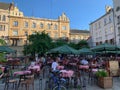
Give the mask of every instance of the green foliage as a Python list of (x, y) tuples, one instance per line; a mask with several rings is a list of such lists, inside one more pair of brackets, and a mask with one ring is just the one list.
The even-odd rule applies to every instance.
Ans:
[(6, 44), (5, 40), (1, 39), (0, 40), (0, 45), (6, 45)]
[(85, 40), (81, 40), (78, 44), (79, 47), (81, 47), (77, 49), (85, 48), (88, 48), (89, 47), (87, 41)]
[(4, 57), (4, 53), (0, 53), (0, 62), (7, 62), (7, 61)]
[(53, 43), (52, 48), (55, 48), (63, 45), (67, 45), (67, 42), (63, 39), (59, 38), (61, 39), (59, 39), (52, 43), (52, 45)]
[(46, 31), (44, 31), (40, 33), (36, 32), (37, 33), (30, 35), (28, 38), (29, 42), (30, 43), (24, 46), (24, 52), (23, 50), (24, 54), (31, 54), (40, 53), (44, 53), (51, 49), (51, 46), (52, 40), (49, 36), (49, 35), (44, 32)]
[(67, 45), (75, 49), (78, 49), (80, 47), (76, 44), (71, 42)]
[(108, 73), (104, 70), (96, 72), (96, 76), (99, 77), (107, 77), (108, 75)]

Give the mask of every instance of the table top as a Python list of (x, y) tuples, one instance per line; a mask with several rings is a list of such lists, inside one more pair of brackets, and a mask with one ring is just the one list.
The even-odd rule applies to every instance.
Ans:
[(19, 75), (24, 75), (31, 74), (31, 71), (27, 70), (25, 71), (17, 71), (13, 73), (14, 76)]

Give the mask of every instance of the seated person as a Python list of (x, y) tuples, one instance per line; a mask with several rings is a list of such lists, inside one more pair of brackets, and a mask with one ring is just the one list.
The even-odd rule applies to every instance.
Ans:
[(52, 63), (52, 68), (51, 66), (52, 70), (52, 71), (56, 71), (57, 69), (58, 64), (59, 65), (57, 60), (55, 58), (54, 61)]
[(87, 65), (88, 63), (88, 61), (86, 59), (82, 59), (80, 63), (83, 65)]

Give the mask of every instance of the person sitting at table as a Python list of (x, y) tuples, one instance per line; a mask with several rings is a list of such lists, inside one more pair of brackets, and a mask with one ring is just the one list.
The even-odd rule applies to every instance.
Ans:
[(53, 63), (52, 61), (52, 67), (51, 65), (52, 71), (56, 71), (57, 69), (58, 64), (59, 66), (57, 59), (54, 59)]
[(83, 65), (87, 65), (88, 63), (88, 62), (85, 58), (83, 59), (82, 59), (80, 63)]

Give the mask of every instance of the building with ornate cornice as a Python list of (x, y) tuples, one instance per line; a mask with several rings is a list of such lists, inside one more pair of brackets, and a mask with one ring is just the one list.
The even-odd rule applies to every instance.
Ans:
[(81, 40), (87, 40), (90, 36), (90, 31), (86, 30), (80, 30), (76, 29), (72, 29), (70, 30), (70, 34), (69, 38), (71, 42), (77, 43)]
[(8, 19), (9, 14), (9, 10), (10, 4), (4, 3), (0, 3), (0, 38), (4, 39), (7, 43), (8, 35), (9, 21), (9, 17)]
[(27, 36), (35, 33), (36, 32), (40, 32), (45, 31), (52, 39), (65, 38), (69, 38), (69, 29), (70, 31), (69, 24), (69, 20), (67, 16), (63, 13), (60, 17), (57, 18), (59, 19), (53, 19), (55, 20), (50, 19), (40, 18), (31, 17), (27, 17), (23, 16), (23, 17), (14, 16), (10, 16), (9, 19), (10, 20), (9, 23), (9, 36), (10, 42), (12, 46), (20, 46), (26, 44)]
[(14, 7), (14, 3), (0, 3), (0, 37), (5, 40), (8, 46), (12, 46), (10, 47), (13, 48), (17, 51), (17, 55), (20, 56), (22, 55), (23, 47), (23, 45), (27, 43), (27, 36), (35, 33), (36, 32), (40, 32), (44, 31), (54, 40), (60, 38), (69, 38), (70, 25), (69, 22), (70, 22), (68, 17), (67, 17), (65, 13), (64, 13), (56, 19), (39, 18), (33, 17), (28, 17), (24, 16), (23, 12), (21, 12), (15, 5)]

